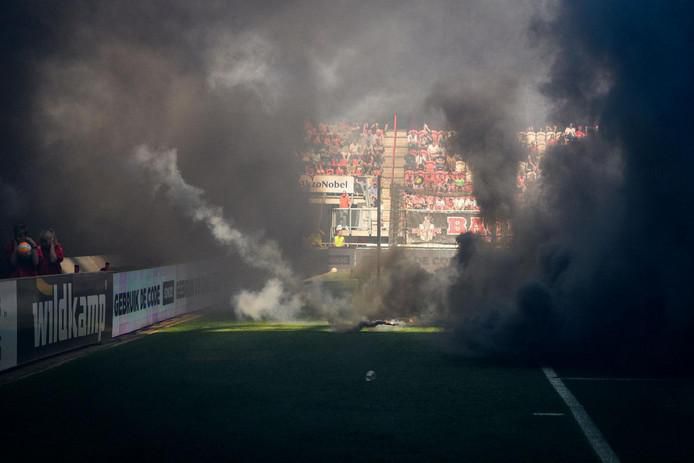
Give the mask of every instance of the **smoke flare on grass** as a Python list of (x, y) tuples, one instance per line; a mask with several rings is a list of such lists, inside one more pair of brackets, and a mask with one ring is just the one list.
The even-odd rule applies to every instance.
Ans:
[(285, 287), (281, 280), (271, 277), (260, 291), (255, 292), (244, 290), (234, 296), (232, 301), (236, 315), (240, 318), (250, 318), (254, 320), (267, 320), (290, 321), (296, 320), (299, 316), (304, 303), (301, 296), (296, 293), (287, 292)]
[(203, 190), (187, 183), (183, 178), (178, 167), (176, 149), (154, 150), (144, 144), (135, 149), (133, 160), (144, 172), (155, 191), (161, 189), (174, 206), (181, 209), (182, 213), (194, 221), (204, 223), (217, 242), (226, 248), (237, 252), (245, 264), (264, 271), (272, 276), (261, 290), (257, 292), (243, 290), (231, 298), (237, 316), (255, 319), (292, 320), (298, 316), (302, 305), (302, 299), (298, 291), (299, 284), (290, 266), (283, 257), (280, 248), (275, 242), (252, 237), (233, 227), (230, 220), (224, 217), (222, 208), (211, 204), (205, 199)]

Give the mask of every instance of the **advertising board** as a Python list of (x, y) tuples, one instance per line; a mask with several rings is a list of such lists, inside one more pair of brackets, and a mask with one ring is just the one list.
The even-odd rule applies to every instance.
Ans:
[(110, 337), (112, 312), (112, 277), (110, 273), (98, 272), (83, 274), (68, 274), (16, 279), (17, 309), (17, 363), (20, 364), (88, 345), (100, 343), (106, 337)]
[(460, 233), (470, 232), (481, 235), (485, 237), (489, 235), (489, 231), (485, 225), (483, 219), (476, 213), (452, 212), (420, 211), (406, 210), (406, 243), (411, 244), (436, 243), (445, 244), (455, 244), (455, 239)]
[(17, 362), (17, 304), (16, 281), (11, 280), (9, 281), (0, 281), (0, 371), (16, 366)]
[(354, 177), (350, 176), (320, 175), (311, 176), (303, 175), (299, 179), (300, 185), (303, 190), (316, 193), (327, 193), (340, 194), (343, 192), (350, 194), (354, 193)]
[(181, 264), (177, 266), (177, 275), (175, 296), (176, 298), (176, 306), (178, 313), (185, 313), (209, 307), (219, 302), (220, 294), (221, 279), (220, 275), (221, 263), (216, 261), (203, 261), (193, 263)]
[(176, 271), (178, 266), (166, 266), (126, 272), (114, 273), (113, 278), (113, 314), (112, 333), (114, 337), (135, 331), (142, 328), (178, 315), (175, 297)]

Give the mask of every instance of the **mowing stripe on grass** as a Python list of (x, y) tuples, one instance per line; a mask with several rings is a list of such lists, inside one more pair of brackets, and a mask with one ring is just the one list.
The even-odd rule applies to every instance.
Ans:
[(551, 367), (543, 367), (542, 370), (550, 383), (569, 408), (572, 414), (595, 452), (603, 463), (619, 463), (619, 459), (588, 414), (585, 409), (576, 398), (569, 390)]
[(120, 346), (142, 339), (145, 335), (155, 334), (167, 328), (199, 318), (201, 315), (198, 313), (191, 313), (172, 318), (141, 329), (135, 332), (126, 334), (117, 338), (111, 339), (105, 343), (83, 346), (71, 351), (66, 352), (50, 357), (44, 358), (28, 364), (18, 366), (0, 374), (0, 386), (18, 381), (50, 370), (61, 366), (78, 359), (99, 351), (110, 349)]

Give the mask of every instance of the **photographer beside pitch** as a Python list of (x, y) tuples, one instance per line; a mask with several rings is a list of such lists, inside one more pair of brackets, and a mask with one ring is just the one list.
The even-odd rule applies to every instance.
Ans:
[(14, 237), (6, 247), (6, 253), (9, 265), (9, 273), (8, 277), (13, 278), (32, 276), (37, 276), (39, 263), (43, 257), (41, 248), (36, 243), (28, 234), (26, 225), (19, 224), (14, 227)]
[(51, 228), (43, 231), (40, 238), (40, 246), (28, 234), (26, 225), (19, 224), (14, 227), (14, 239), (9, 242), (6, 248), (7, 261), (9, 268), (7, 277), (14, 278), (42, 275), (50, 275), (62, 273), (61, 263), (64, 258), (64, 248), (57, 239), (55, 232)]

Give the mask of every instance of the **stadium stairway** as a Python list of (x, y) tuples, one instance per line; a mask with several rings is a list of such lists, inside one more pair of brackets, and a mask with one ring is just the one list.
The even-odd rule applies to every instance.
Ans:
[(383, 230), (389, 235), (389, 243), (393, 243), (398, 227), (391, 227), (391, 223), (399, 223), (399, 203), (397, 193), (404, 184), (404, 176), (405, 156), (408, 151), (407, 132), (403, 130), (397, 130), (397, 138), (395, 131), (391, 130), (385, 133), (384, 140), (384, 144), (385, 150), (382, 177), (382, 210)]

